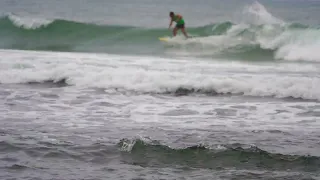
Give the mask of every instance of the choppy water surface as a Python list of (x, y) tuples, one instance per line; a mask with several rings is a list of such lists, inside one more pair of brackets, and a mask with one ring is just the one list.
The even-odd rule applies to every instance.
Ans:
[[(237, 0), (238, 7), (230, 2), (204, 2), (198, 5), (203, 12), (215, 14), (216, 22), (205, 16), (202, 23), (195, 21), (201, 14), (194, 13), (196, 9), (188, 9), (194, 2), (171, 4), (182, 11), (191, 27), (187, 30), (195, 37), (185, 41), (180, 35), (166, 43), (158, 42), (157, 37), (171, 35), (166, 29), (168, 19), (162, 20), (157, 14), (168, 11), (165, 2), (137, 2), (140, 6), (125, 1), (113, 2), (81, 2), (65, 1), (79, 11), (73, 15), (67, 7), (55, 8), (60, 2), (45, 3), (34, 0), (25, 2), (3, 1), (0, 10), (4, 15), (0, 19), (0, 111), (0, 179), (203, 179), (319, 179), (320, 169), (320, 102), (320, 76), (319, 31), (312, 15), (317, 13), (317, 2), (287, 2), (267, 1), (251, 3)], [(239, 10), (246, 21), (237, 21), (231, 12), (232, 8)], [(136, 18), (152, 12), (145, 22), (130, 23)], [(126, 11), (117, 12), (130, 5), (131, 16), (122, 17)], [(214, 5), (215, 11), (209, 11), (209, 5)], [(306, 18), (304, 12), (310, 12), (310, 17)], [(100, 11), (103, 4), (107, 12)], [(78, 16), (80, 12), (85, 15), (82, 19)], [(152, 24), (157, 18), (159, 23)]]

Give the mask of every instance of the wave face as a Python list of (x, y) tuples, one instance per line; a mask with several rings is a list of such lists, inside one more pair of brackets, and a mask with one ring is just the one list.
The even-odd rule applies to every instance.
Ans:
[(73, 52), (96, 52), (119, 53), (143, 53), (147, 54), (164, 53), (170, 53), (176, 55), (207, 56), (214, 57), (237, 58), (249, 60), (252, 59), (270, 59), (291, 60), (314, 61), (320, 61), (320, 53), (316, 50), (320, 49), (320, 29), (300, 24), (287, 23), (273, 16), (260, 4), (256, 2), (245, 8), (243, 12), (245, 21), (235, 24), (230, 21), (211, 24), (200, 27), (194, 27), (186, 29), (194, 38), (185, 41), (180, 35), (170, 40), (164, 47), (156, 38), (171, 35), (166, 28), (160, 29), (110, 25), (100, 25), (63, 20), (50, 20), (20, 17), (13, 14), (0, 18), (0, 48), (10, 49), (64, 51)]

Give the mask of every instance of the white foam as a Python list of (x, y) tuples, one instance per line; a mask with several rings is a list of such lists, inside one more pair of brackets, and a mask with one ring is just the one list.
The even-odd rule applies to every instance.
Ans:
[(12, 14), (8, 15), (9, 20), (11, 20), (15, 26), (20, 27), (27, 29), (35, 29), (46, 26), (53, 22), (52, 20), (45, 19), (41, 18), (31, 17), (23, 17)]
[(259, 45), (264, 49), (268, 49), (275, 50), (275, 58), (278, 59), (291, 60), (320, 61), (320, 53), (316, 50), (320, 49), (320, 31), (317, 29), (304, 29), (296, 30), (288, 28), (289, 24), (282, 20), (273, 16), (263, 5), (255, 1), (253, 4), (249, 6), (244, 9), (244, 14), (249, 14), (249, 24), (263, 25), (263, 28), (256, 30), (255, 35), (255, 42)]
[[(0, 83), (24, 83), (32, 81), (59, 80), (66, 77), (68, 84), (80, 87), (99, 87), (111, 90), (135, 91), (149, 93), (155, 93), (174, 92), (181, 87), (204, 91), (214, 91), (220, 93), (242, 94), (252, 96), (273, 96), (281, 98), (286, 97), (320, 100), (320, 89), (319, 65), (287, 64), (284, 63), (280, 64), (248, 65), (239, 63), (222, 62), (191, 60), (180, 60), (149, 57), (122, 56), (112, 55), (91, 55), (71, 53), (38, 53), (19, 51), (0, 51), (1, 56), (0, 65), (4, 64), (8, 68), (8, 62), (12, 63), (11, 68), (1, 70), (0, 79)], [(17, 68), (15, 64), (24, 62), (26, 64), (32, 64), (32, 66), (21, 67)]]
[(319, 53), (320, 45), (320, 31), (316, 30), (305, 30), (305, 31), (297, 33), (293, 33), (293, 32), (289, 35), (287, 35), (287, 41), (280, 47), (278, 49), (275, 57), (279, 59), (292, 60), (299, 60), (316, 61), (320, 61), (320, 51)]

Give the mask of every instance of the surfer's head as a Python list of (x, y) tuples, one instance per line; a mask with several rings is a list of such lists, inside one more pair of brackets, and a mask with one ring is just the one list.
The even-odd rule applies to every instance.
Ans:
[(172, 17), (174, 16), (174, 12), (170, 12), (169, 16)]

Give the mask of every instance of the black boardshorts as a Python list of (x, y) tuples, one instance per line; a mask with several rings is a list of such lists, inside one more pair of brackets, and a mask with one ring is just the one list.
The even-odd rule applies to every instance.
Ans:
[(185, 24), (176, 24), (176, 28), (179, 29), (186, 27), (185, 26)]

